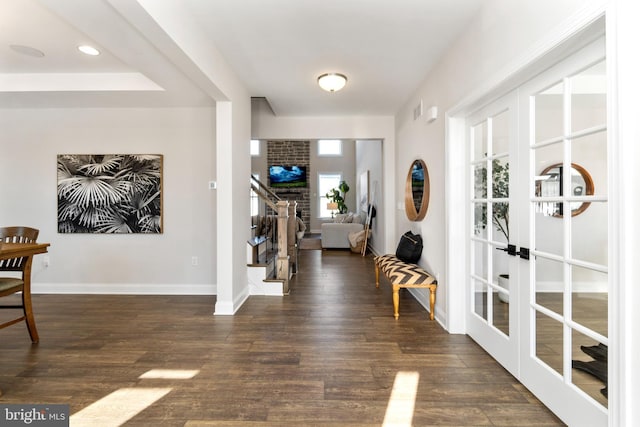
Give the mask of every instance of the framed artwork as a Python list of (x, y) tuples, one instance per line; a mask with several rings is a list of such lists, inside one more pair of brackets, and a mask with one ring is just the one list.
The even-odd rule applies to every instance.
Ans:
[(158, 154), (59, 154), (57, 161), (58, 233), (126, 234), (135, 233), (162, 234), (162, 194), (163, 156)]
[(360, 175), (360, 201), (359, 205), (362, 212), (368, 212), (368, 206), (370, 202), (369, 177), (369, 169)]

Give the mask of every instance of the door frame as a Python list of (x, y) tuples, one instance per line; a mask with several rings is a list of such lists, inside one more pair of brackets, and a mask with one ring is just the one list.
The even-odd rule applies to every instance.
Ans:
[[(631, 24), (638, 17), (629, 12), (632, 7), (619, 0), (613, 0), (608, 4), (590, 4), (578, 14), (569, 18), (561, 30), (551, 32), (530, 50), (445, 113), (445, 132), (446, 150), (445, 154), (446, 212), (446, 266), (447, 282), (452, 284), (446, 288), (446, 327), (450, 333), (467, 333), (466, 312), (469, 248), (467, 240), (468, 209), (459, 209), (467, 204), (466, 186), (469, 181), (466, 171), (466, 116), (524, 83), (543, 70), (576, 50), (594, 39), (590, 35), (601, 31), (595, 22), (604, 20), (607, 28), (607, 72), (609, 100), (607, 108), (609, 133), (611, 138), (609, 166), (612, 188), (610, 192), (610, 281), (621, 285), (609, 290), (609, 329), (611, 366), (609, 372), (609, 425), (628, 425), (640, 419), (640, 410), (634, 408), (634, 402), (640, 395), (640, 369), (633, 366), (633, 360), (640, 348), (640, 344), (630, 325), (639, 324), (640, 314), (630, 301), (638, 301), (640, 291), (634, 288), (634, 278), (640, 272), (629, 254), (640, 248), (640, 243), (623, 238), (631, 230), (638, 231), (633, 208), (640, 209), (640, 204), (636, 199), (627, 207), (619, 195), (631, 187), (632, 179), (638, 177), (637, 167), (630, 167), (632, 161), (637, 162), (639, 149), (636, 144), (620, 144), (621, 136), (638, 137), (639, 130), (633, 115), (632, 105), (638, 92), (618, 91), (620, 81), (637, 89), (640, 66), (628, 63), (633, 51), (630, 35), (640, 36), (637, 24)], [(621, 127), (622, 117), (633, 126)], [(620, 64), (624, 63), (627, 68), (623, 70)], [(617, 29), (622, 22), (622, 30)], [(620, 232), (626, 226), (625, 233)]]

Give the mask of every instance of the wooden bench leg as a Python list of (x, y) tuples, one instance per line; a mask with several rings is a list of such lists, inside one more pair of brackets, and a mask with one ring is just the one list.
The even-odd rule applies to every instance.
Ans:
[(436, 286), (430, 286), (430, 320), (434, 320), (435, 305), (436, 293)]
[(399, 315), (399, 292), (400, 286), (398, 285), (394, 285), (392, 286), (393, 290), (393, 297), (394, 315), (395, 319), (398, 319)]
[(379, 267), (377, 263), (374, 263), (375, 267), (375, 278), (376, 288), (379, 288)]

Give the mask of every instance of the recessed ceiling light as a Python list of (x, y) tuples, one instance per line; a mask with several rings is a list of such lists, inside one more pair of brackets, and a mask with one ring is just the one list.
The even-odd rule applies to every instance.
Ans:
[(319, 76), (317, 80), (320, 87), (325, 90), (331, 92), (339, 91), (346, 85), (347, 79), (345, 75), (337, 73), (327, 73)]
[(8, 46), (14, 51), (21, 54), (33, 57), (40, 58), (45, 56), (45, 54), (41, 51), (32, 47), (21, 45), (12, 45)]
[(100, 54), (100, 51), (93, 47), (88, 45), (80, 45), (82, 46), (78, 46), (78, 50), (85, 54), (93, 56), (96, 56)]

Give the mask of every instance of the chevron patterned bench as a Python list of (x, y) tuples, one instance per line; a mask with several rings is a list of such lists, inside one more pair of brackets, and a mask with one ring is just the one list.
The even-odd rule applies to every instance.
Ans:
[(379, 271), (381, 270), (392, 285), (393, 293), (394, 316), (397, 320), (399, 316), (399, 288), (428, 288), (430, 291), (430, 319), (434, 321), (434, 312), (437, 283), (436, 279), (418, 265), (407, 263), (399, 259), (394, 255), (388, 254), (374, 257), (376, 288), (379, 288)]

